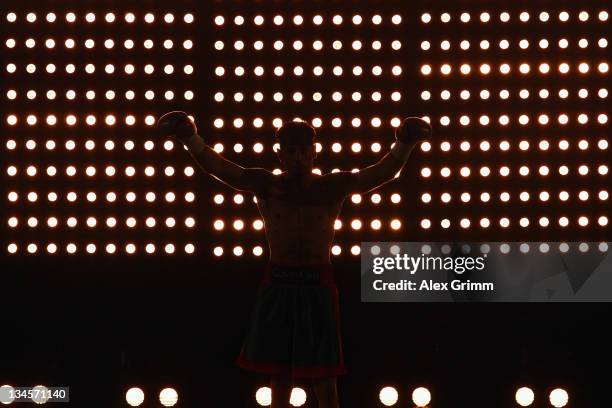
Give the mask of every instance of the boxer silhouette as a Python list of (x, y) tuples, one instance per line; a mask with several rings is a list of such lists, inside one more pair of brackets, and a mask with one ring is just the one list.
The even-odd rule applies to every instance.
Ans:
[(355, 172), (343, 171), (321, 175), (312, 172), (316, 153), (315, 144), (316, 132), (308, 123), (301, 121), (288, 122), (276, 130), (275, 137), (280, 147), (277, 153), (283, 171), (278, 176), (263, 168), (245, 168), (224, 158), (209, 147), (198, 133), (195, 123), (184, 112), (174, 111), (162, 116), (158, 122), (158, 128), (164, 137), (173, 136), (184, 145), (201, 169), (234, 189), (253, 193), (257, 199), (257, 205), (264, 222), (270, 257), (268, 266), (263, 275), (244, 343), (235, 364), (242, 368), (271, 376), (272, 407), (289, 406), (289, 399), (294, 379), (310, 379), (320, 408), (338, 408), (337, 376), (346, 373), (343, 359), (337, 289), (334, 282), (330, 258), (330, 251), (334, 235), (334, 223), (347, 196), (353, 193), (366, 193), (392, 180), (403, 167), (417, 144), (431, 136), (431, 127), (426, 121), (413, 117), (406, 118), (395, 131), (396, 141), (390, 151), (375, 164)]

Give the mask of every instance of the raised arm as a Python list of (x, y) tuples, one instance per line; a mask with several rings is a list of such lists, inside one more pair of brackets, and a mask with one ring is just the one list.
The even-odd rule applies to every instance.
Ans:
[(395, 131), (396, 142), (390, 151), (375, 164), (364, 168), (355, 173), (349, 172), (340, 172), (327, 175), (328, 179), (327, 185), (331, 194), (335, 192), (345, 195), (352, 193), (365, 193), (375, 189), (388, 182), (394, 179), (395, 175), (403, 168), (412, 152), (419, 142), (429, 138), (431, 134), (431, 126), (421, 118), (410, 117), (403, 120), (402, 125)]
[(158, 121), (158, 128), (164, 136), (173, 136), (185, 146), (200, 168), (220, 181), (237, 190), (253, 192), (259, 194), (265, 194), (266, 189), (270, 186), (273, 177), (272, 173), (262, 168), (245, 168), (231, 161), (224, 158), (212, 149), (197, 133), (197, 129), (193, 121), (182, 111), (173, 111), (162, 116)]

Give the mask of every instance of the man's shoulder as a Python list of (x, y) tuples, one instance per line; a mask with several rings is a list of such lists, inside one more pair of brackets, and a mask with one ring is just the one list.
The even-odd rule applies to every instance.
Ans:
[(252, 191), (257, 198), (264, 198), (270, 195), (276, 188), (278, 178), (274, 173), (264, 168), (250, 167), (245, 170), (244, 176), (250, 180), (250, 184), (253, 186)]

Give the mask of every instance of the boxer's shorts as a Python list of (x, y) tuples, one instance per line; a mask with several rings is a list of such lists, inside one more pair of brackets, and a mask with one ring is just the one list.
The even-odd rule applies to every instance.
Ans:
[(244, 369), (256, 372), (293, 378), (312, 378), (342, 375), (346, 373), (343, 358), (340, 328), (340, 319), (337, 287), (333, 279), (333, 270), (331, 264), (314, 267), (290, 267), (269, 265), (258, 289), (258, 293), (247, 330), (246, 337), (236, 364)]

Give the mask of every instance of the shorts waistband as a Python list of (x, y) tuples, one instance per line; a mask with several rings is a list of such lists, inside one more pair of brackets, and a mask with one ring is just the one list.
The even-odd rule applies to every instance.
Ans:
[(264, 280), (268, 281), (272, 281), (280, 283), (317, 284), (321, 284), (333, 281), (332, 264), (300, 266), (288, 266), (269, 264), (266, 272)]

